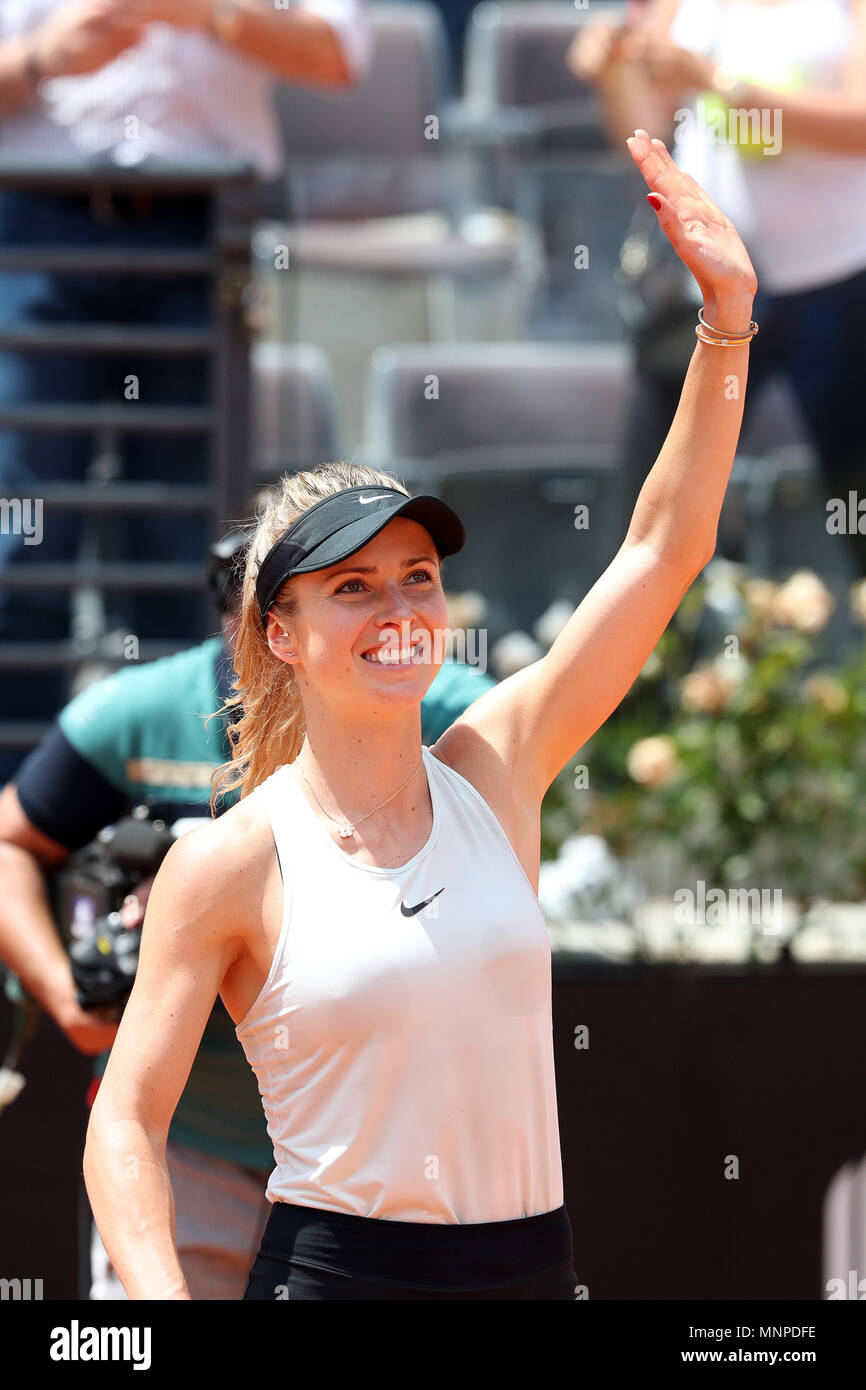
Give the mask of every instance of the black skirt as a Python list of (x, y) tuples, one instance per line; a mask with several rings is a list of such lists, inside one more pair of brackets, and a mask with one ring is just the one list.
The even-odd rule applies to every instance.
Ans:
[(274, 1202), (244, 1296), (244, 1300), (423, 1299), (434, 1298), (573, 1299), (575, 1295), (572, 1230), (565, 1206), (535, 1216), (488, 1223), (433, 1223), (384, 1220), (283, 1202)]

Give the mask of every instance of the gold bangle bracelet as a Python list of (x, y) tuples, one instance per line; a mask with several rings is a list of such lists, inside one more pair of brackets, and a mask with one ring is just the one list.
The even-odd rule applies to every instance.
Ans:
[(742, 341), (748, 341), (758, 333), (758, 325), (754, 320), (750, 321), (749, 329), (744, 333), (728, 333), (715, 327), (707, 322), (703, 313), (703, 306), (698, 312), (699, 325), (705, 330), (706, 334), (711, 335), (719, 341), (727, 343)]
[(754, 335), (753, 333), (738, 337), (734, 336), (728, 337), (719, 337), (711, 336), (704, 332), (700, 324), (695, 327), (696, 336), (702, 341), (715, 346), (736, 347), (748, 345)]

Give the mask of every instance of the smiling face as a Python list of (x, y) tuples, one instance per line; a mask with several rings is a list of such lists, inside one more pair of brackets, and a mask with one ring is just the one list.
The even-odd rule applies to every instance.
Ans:
[(418, 705), (441, 666), (444, 656), (443, 639), (447, 624), (447, 609), (436, 548), (428, 531), (416, 521), (398, 516), (365, 546), (326, 569), (290, 577), (287, 588), (297, 604), (295, 613), (284, 617), (270, 610), (267, 630), (272, 652), (293, 666), (307, 708), (317, 700), (357, 717), (358, 711)]

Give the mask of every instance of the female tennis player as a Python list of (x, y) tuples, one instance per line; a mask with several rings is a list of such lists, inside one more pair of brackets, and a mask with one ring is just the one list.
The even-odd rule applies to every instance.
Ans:
[(259, 1084), (276, 1164), (266, 1187), (271, 1210), (259, 1251), (252, 1251), (246, 1299), (574, 1299), (572, 1230), (564, 1205), (552, 1043), (549, 939), (537, 898), (541, 801), (551, 782), (616, 707), (644, 664), (689, 586), (715, 551), (717, 523), (741, 424), (757, 277), (735, 228), (659, 142), (640, 129), (627, 145), (655, 197), (662, 227), (704, 292), (703, 322), (671, 431), (641, 492), (623, 545), (544, 657), (479, 697), (430, 748), (421, 744), (420, 703), (442, 662), (441, 639), (447, 620), (440, 560), (463, 547), (463, 525), (443, 501), (410, 494), (389, 474), (337, 463), (286, 478), (264, 511), (248, 548), (238, 650), (234, 759), (218, 773), (214, 793), (238, 785), (242, 795), (225, 813), (176, 841), (157, 876), (147, 908), (138, 972), (90, 1118), (83, 1168), (96, 1224), (130, 1299), (189, 1299), (173, 1238), (173, 1198), (164, 1158), (167, 1131), (215, 998), (220, 994)]

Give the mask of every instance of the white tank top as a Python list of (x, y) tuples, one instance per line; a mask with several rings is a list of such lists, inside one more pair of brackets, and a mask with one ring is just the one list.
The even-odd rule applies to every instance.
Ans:
[(542, 1214), (562, 1206), (563, 1192), (552, 1039), (550, 942), (539, 901), (497, 818), (473, 785), (423, 747), (434, 824), (428, 842), (403, 867), (379, 868), (357, 862), (340, 849), (312, 809), (287, 763), (257, 787), (268, 812), (283, 878), (284, 904), (280, 935), (266, 983), (236, 1031), (258, 1083), (275, 1157), (266, 1198), (375, 1218), (438, 1223), (492, 1222)]
[[(736, 225), (750, 253), (761, 286), (775, 294), (819, 287), (853, 275), (866, 267), (866, 156), (784, 143), (784, 117), (767, 115), (766, 144), (773, 149), (780, 129), (779, 153), (765, 154), (758, 149), (740, 154), (736, 143), (715, 140), (713, 128), (689, 115), (677, 122), (671, 153), (679, 165), (700, 182)], [(669, 35), (675, 44), (712, 57), (716, 63), (744, 78), (783, 92), (807, 86), (834, 89), (841, 87), (843, 61), (852, 38), (854, 6), (847, 0), (788, 0), (767, 6), (742, 0), (681, 0)]]

